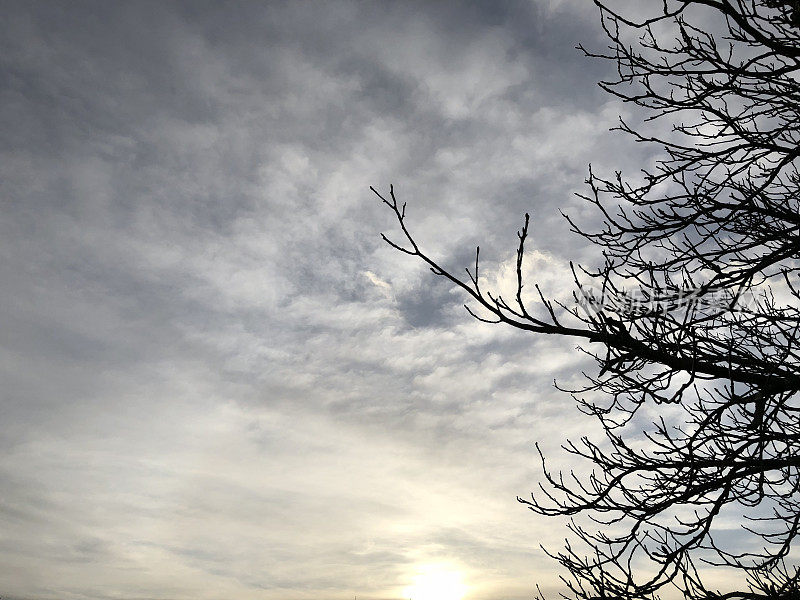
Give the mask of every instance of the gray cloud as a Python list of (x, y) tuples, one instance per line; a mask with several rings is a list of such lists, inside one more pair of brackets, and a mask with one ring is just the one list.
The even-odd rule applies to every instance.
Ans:
[(582, 2), (430, 3), (285, 3), (224, 5), (217, 3), (4, 3), (0, 37), (0, 370), (3, 380), (0, 470), (0, 594), (17, 599), (140, 598), (398, 598), (418, 570), (434, 565), (462, 571), (472, 599), (529, 598), (535, 582), (553, 583), (553, 567), (537, 548), (564, 536), (558, 524), (531, 518), (514, 500), (537, 482), (536, 439), (555, 450), (560, 439), (589, 427), (552, 388), (552, 377), (571, 378), (580, 359), (567, 343), (535, 339), (470, 321), (450, 286), (381, 243), (377, 232), (397, 233), (367, 186), (394, 183), (409, 206), (410, 226), (444, 263), (460, 270), (471, 263), (474, 244), (483, 245), (487, 271), (498, 270), (510, 254), (523, 211), (534, 211), (534, 244), (558, 265), (570, 258), (592, 259), (591, 252), (568, 237), (557, 209), (583, 210), (573, 197), (590, 160), (614, 155), (626, 164), (634, 155), (606, 131), (622, 108), (601, 97), (594, 84), (608, 66), (583, 60), (573, 48), (578, 41), (600, 44), (594, 14)]

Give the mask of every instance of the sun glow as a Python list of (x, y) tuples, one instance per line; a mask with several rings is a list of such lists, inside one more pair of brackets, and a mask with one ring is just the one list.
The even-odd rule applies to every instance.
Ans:
[(413, 585), (407, 588), (404, 593), (404, 599), (415, 600), (461, 600), (467, 590), (467, 586), (463, 583), (461, 574), (455, 571), (435, 570), (427, 570), (415, 576), (413, 580)]

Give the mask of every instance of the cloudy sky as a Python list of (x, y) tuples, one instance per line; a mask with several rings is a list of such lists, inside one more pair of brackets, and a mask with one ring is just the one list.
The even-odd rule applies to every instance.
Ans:
[(475, 245), (481, 243), (489, 281), (503, 288), (523, 212), (533, 212), (529, 265), (545, 287), (559, 293), (568, 259), (592, 263), (592, 252), (571, 236), (558, 210), (591, 219), (573, 193), (581, 189), (588, 165), (635, 166), (642, 151), (608, 130), (625, 110), (595, 87), (610, 66), (583, 58), (574, 44), (602, 47), (596, 12), (587, 0), (496, 2), (125, 2), (1, 2), (0, 32), (0, 593), (4, 599), (209, 599), (422, 600), (441, 582), (464, 591), (467, 600), (520, 600), (555, 585), (555, 569), (538, 544), (557, 548), (565, 533), (562, 524), (535, 516), (516, 502), (541, 479), (534, 441), (559, 461), (558, 443), (592, 427), (551, 383), (574, 381), (582, 362), (569, 340), (537, 339), (472, 321), (461, 308), (464, 298), (409, 258), (383, 245), (378, 233), (397, 234), (391, 215), (367, 189), (392, 184), (408, 204), (409, 225), (429, 252), (454, 268), (467, 267)]

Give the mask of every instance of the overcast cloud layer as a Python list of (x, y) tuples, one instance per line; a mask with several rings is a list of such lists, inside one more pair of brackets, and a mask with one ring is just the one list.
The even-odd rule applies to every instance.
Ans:
[(563, 267), (570, 258), (592, 263), (592, 254), (568, 233), (558, 208), (584, 218), (587, 210), (571, 195), (581, 187), (588, 163), (618, 167), (636, 163), (636, 147), (607, 131), (624, 109), (595, 88), (608, 66), (582, 58), (573, 45), (601, 46), (595, 10), (582, 0), (540, 0), (535, 2), (397, 3), (3, 2), (0, 6), (0, 420), (0, 595), (10, 599), (156, 598), (171, 599), (399, 599), (419, 573), (438, 570), (460, 572), (471, 600), (529, 599), (538, 581), (545, 589), (555, 582), (554, 567), (538, 544), (557, 546), (565, 534), (559, 523), (535, 517), (515, 501), (540, 480), (534, 441), (555, 453), (560, 441), (591, 426), (551, 384), (573, 380), (580, 360), (569, 341), (535, 339), (475, 322), (459, 307), (465, 299), (412, 260), (385, 247), (377, 234), (397, 229), (367, 187), (395, 184), (400, 198), (409, 202), (409, 223), (432, 254), (458, 269), (468, 265), (475, 243), (484, 246), (490, 279), (502, 287), (523, 212), (533, 212), (530, 268), (556, 293), (564, 284)]

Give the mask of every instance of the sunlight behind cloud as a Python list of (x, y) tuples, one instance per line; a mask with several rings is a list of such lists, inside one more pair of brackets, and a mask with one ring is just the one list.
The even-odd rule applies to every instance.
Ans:
[(461, 573), (449, 570), (442, 570), (433, 568), (422, 572), (415, 576), (413, 585), (405, 589), (403, 598), (411, 600), (462, 600), (467, 590), (467, 586), (463, 583)]

